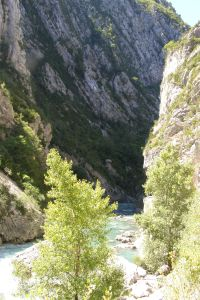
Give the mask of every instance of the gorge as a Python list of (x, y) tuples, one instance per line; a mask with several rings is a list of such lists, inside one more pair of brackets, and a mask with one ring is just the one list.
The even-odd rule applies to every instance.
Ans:
[[(10, 1), (1, 1), (1, 24), (0, 28), (1, 46), (1, 69), (0, 78), (10, 93), (9, 107), (4, 106), (7, 111), (8, 120), (2, 121), (2, 169), (7, 167), (12, 174), (13, 179), (22, 184), (24, 173), (33, 179), (33, 184), (42, 190), (41, 182), (44, 171), (38, 165), (44, 165), (44, 154), (49, 145), (58, 147), (63, 155), (74, 161), (74, 169), (80, 178), (94, 180), (98, 178), (114, 200), (139, 201), (136, 206), (141, 205), (142, 190), (140, 185), (144, 182), (143, 163), (141, 147), (144, 147), (149, 131), (154, 121), (158, 117), (159, 103), (159, 86), (161, 81), (164, 62), (163, 46), (171, 40), (177, 40), (182, 32), (187, 28), (168, 3), (163, 1), (151, 11), (140, 1), (113, 2), (109, 1), (31, 1)], [(28, 130), (22, 120), (32, 129), (38, 144), (34, 149), (35, 162), (28, 166), (27, 160), (31, 161), (28, 151), (23, 144), (12, 150), (10, 139), (16, 140), (20, 134), (26, 137)], [(24, 160), (16, 157), (14, 163), (10, 157), (14, 151), (24, 151)]]
[[(0, 244), (4, 244), (0, 250), (0, 266), (9, 263), (10, 249), (6, 244), (13, 243), (11, 249), (24, 249), (30, 244), (22, 244), (42, 237), (43, 233), (41, 227), (44, 221), (43, 212), (47, 205), (47, 188), (44, 183), (44, 175), (46, 171), (46, 158), (50, 148), (56, 148), (64, 159), (73, 160), (73, 170), (79, 179), (86, 179), (93, 182), (99, 180), (111, 198), (111, 202), (128, 203), (132, 204), (132, 213), (141, 212), (143, 205), (145, 173), (152, 165), (169, 144), (178, 147), (180, 161), (184, 163), (190, 161), (194, 167), (194, 183), (197, 191), (200, 185), (200, 68), (200, 23), (190, 29), (181, 19), (167, 0), (126, 0), (120, 1), (98, 0), (32, 0), (0, 0)], [(132, 216), (126, 220), (118, 218), (111, 222), (111, 234), (109, 238), (112, 249), (116, 246), (115, 236), (125, 228), (129, 230), (133, 225)], [(128, 249), (119, 249), (119, 256), (131, 261), (136, 252)], [(153, 198), (148, 196), (145, 200), (145, 209), (149, 209), (153, 204)], [(124, 299), (138, 299), (133, 295)]]

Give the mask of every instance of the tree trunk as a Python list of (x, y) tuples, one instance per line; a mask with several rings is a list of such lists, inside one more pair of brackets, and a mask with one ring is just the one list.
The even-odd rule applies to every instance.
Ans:
[[(79, 278), (80, 266), (80, 242), (78, 241), (76, 249), (76, 255), (75, 270), (75, 276), (77, 280)], [(76, 286), (75, 292), (76, 292), (75, 296), (75, 300), (79, 300), (77, 287)]]

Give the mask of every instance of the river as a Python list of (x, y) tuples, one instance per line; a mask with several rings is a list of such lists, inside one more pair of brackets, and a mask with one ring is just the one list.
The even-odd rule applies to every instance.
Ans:
[[(23, 299), (21, 298), (13, 297), (12, 294), (16, 291), (17, 287), (17, 281), (12, 274), (12, 261), (15, 257), (15, 255), (31, 247), (35, 243), (25, 243), (27, 244), (19, 245), (7, 244), (0, 247), (0, 300), (12, 300)], [(121, 243), (115, 240), (116, 236), (122, 234), (123, 232), (137, 230), (134, 224), (132, 215), (126, 215), (124, 216), (117, 216), (112, 219), (109, 225), (110, 232), (108, 237), (110, 246), (112, 247), (115, 255), (122, 257), (130, 262), (133, 262), (133, 258), (136, 254), (136, 250), (134, 250), (127, 248), (120, 248)]]

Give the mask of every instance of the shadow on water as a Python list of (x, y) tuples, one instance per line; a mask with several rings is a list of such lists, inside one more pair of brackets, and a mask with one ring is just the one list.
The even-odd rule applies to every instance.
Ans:
[(120, 203), (119, 201), (117, 209), (113, 212), (117, 215), (126, 216), (130, 216), (134, 214), (139, 212), (141, 210), (137, 208), (135, 204), (130, 202), (126, 203)]

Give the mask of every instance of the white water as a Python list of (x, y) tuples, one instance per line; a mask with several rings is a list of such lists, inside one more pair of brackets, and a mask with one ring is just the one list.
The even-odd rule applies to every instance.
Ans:
[[(23, 298), (14, 296), (17, 290), (17, 279), (13, 276), (12, 271), (13, 271), (12, 262), (16, 255), (17, 254), (31, 247), (34, 243), (25, 243), (27, 244), (19, 245), (8, 244), (6, 245), (0, 246), (0, 300), (19, 300)], [(109, 243), (112, 248), (116, 247), (120, 243), (115, 240), (117, 235), (121, 234), (125, 231), (134, 230), (133, 220), (132, 216), (125, 216), (121, 218), (117, 217), (112, 220), (109, 226), (111, 230), (109, 236)], [(128, 260), (129, 262), (133, 262), (133, 258), (136, 252), (130, 249), (125, 249), (115, 248), (115, 254), (121, 258)]]
[(12, 262), (12, 261), (15, 257), (15, 255), (28, 248), (32, 246), (34, 244), (32, 243), (25, 243), (27, 244), (19, 245), (8, 244), (0, 247), (0, 300), (5, 300), (20, 299), (22, 298), (15, 297), (12, 295), (16, 292), (17, 288), (17, 280), (12, 274), (13, 269)]

